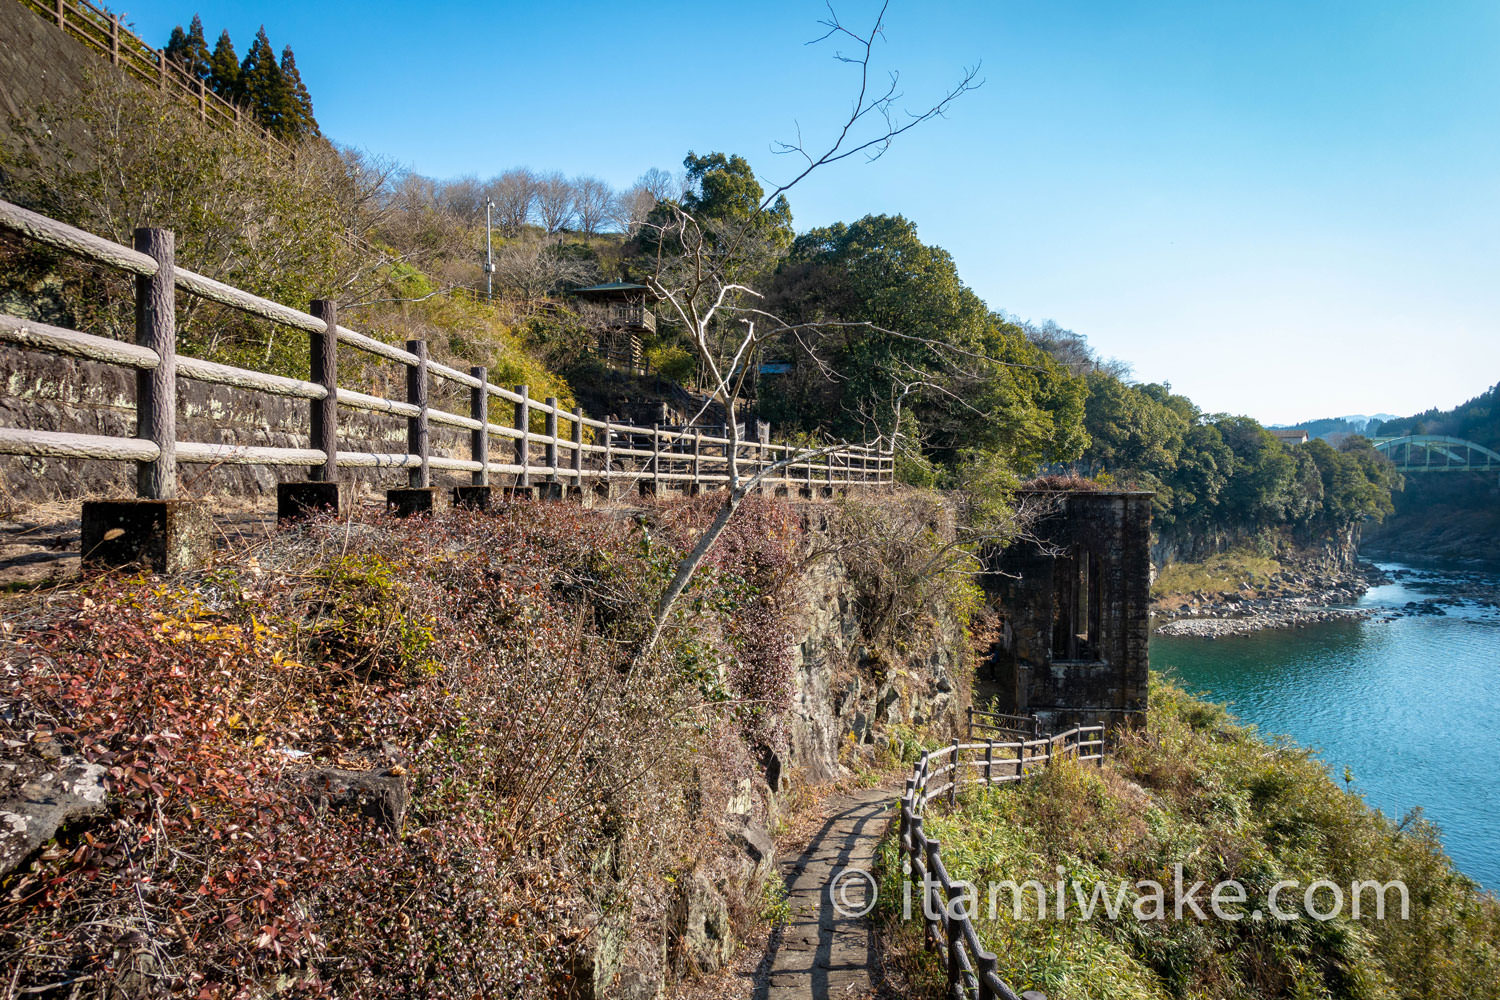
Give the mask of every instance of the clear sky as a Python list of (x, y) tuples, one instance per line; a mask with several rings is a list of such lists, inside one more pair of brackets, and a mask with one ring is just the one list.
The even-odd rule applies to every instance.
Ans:
[[(798, 230), (872, 213), (903, 213), (956, 258), (962, 277), (994, 308), (1084, 332), (1102, 353), (1130, 361), (1141, 380), (1166, 380), (1210, 411), (1244, 412), (1270, 422), (1453, 405), (1500, 381), (1500, 10), (1495, 0), (972, 0), (945, 2), (892, 1), (877, 65), (901, 71), (906, 103), (915, 109), (980, 61), (985, 86), (959, 100), (948, 117), (907, 134), (878, 162), (847, 161), (815, 175), (789, 195)], [(292, 43), (325, 134), (434, 176), (491, 175), (514, 165), (592, 174), (623, 187), (652, 165), (676, 170), (687, 150), (741, 152), (764, 179), (784, 179), (792, 164), (770, 152), (773, 140), (825, 135), (847, 106), (853, 82), (829, 43), (807, 47), (826, 12), (816, 0), (757, 3), (290, 3), (283, 0), (136, 0), (122, 13), (155, 45), (198, 10), (212, 42), (227, 27), (241, 55), (262, 23), (276, 48)], [(850, 26), (869, 23), (876, 7), (854, 0), (835, 5)]]

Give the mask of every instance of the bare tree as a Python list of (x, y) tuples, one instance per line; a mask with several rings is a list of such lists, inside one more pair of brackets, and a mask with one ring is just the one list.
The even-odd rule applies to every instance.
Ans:
[(674, 174), (657, 167), (652, 167), (638, 179), (635, 186), (643, 189), (650, 193), (656, 202), (682, 200), (689, 187), (685, 173)]
[[(659, 253), (655, 272), (646, 283), (684, 330), (698, 357), (700, 387), (724, 410), (727, 429), (727, 486), (715, 518), (681, 562), (655, 608), (653, 630), (641, 650), (647, 655), (659, 641), (675, 605), (701, 563), (744, 500), (765, 478), (779, 474), (787, 465), (820, 457), (842, 446), (837, 442), (789, 457), (751, 475), (742, 475), (737, 458), (739, 439), (736, 407), (763, 340), (771, 334), (798, 339), (821, 324), (789, 324), (760, 306), (760, 293), (725, 277), (739, 246), (712, 238), (701, 223), (678, 204), (671, 220), (658, 226), (661, 236)], [(863, 152), (869, 161), (879, 157), (896, 137), (927, 120), (942, 116), (958, 97), (977, 86), (977, 67), (965, 70), (958, 84), (921, 112), (898, 112), (898, 74), (890, 73), (885, 89), (872, 88), (870, 77), (873, 42), (882, 36), (886, 9), (883, 5), (872, 27), (863, 35), (844, 26), (831, 8), (822, 39), (839, 38), (857, 43), (856, 55), (837, 52), (834, 58), (858, 68), (858, 92), (847, 117), (828, 144), (810, 149), (801, 142), (776, 144), (777, 152), (800, 156), (805, 162), (796, 175), (767, 193), (754, 214), (762, 214), (788, 190), (816, 169)], [(891, 438), (880, 434), (875, 440), (883, 446)]]
[(536, 193), (536, 177), (530, 169), (518, 168), (506, 171), (487, 184), (487, 195), (495, 202), (494, 221), (502, 231), (511, 235), (519, 234), (531, 219)]
[(558, 239), (533, 237), (512, 240), (497, 248), (494, 255), (495, 279), (501, 288), (514, 294), (529, 312), (548, 293), (563, 286), (583, 284), (597, 276), (593, 265), (564, 253)]
[(645, 186), (639, 183), (629, 189), (620, 193), (612, 200), (611, 209), (612, 220), (619, 229), (629, 237), (634, 237), (639, 231), (659, 199)]
[(549, 236), (569, 227), (574, 218), (574, 185), (558, 171), (536, 177), (535, 186), (535, 207), (538, 219)]
[(476, 177), (472, 175), (441, 183), (438, 187), (438, 197), (444, 208), (456, 217), (472, 224), (483, 220), (486, 196), (485, 187)]
[(579, 230), (588, 235), (595, 235), (601, 230), (604, 223), (609, 220), (613, 194), (608, 184), (596, 177), (585, 176), (577, 178), (572, 182), (573, 194), (573, 213)]

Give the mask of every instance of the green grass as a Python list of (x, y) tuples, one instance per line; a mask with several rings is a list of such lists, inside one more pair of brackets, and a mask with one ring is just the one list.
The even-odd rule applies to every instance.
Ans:
[[(1150, 878), (1165, 886), (1168, 919), (1141, 922), (1128, 915), (1080, 920), (1070, 892), (1067, 920), (1035, 919), (1035, 898), (1028, 893), (1029, 919), (1016, 920), (1003, 891), (993, 919), (981, 888), (979, 934), (998, 955), (1002, 974), (1017, 990), (1040, 989), (1052, 1000), (1280, 997), (1379, 1000), (1390, 998), (1500, 996), (1500, 906), (1455, 870), (1441, 850), (1435, 829), (1416, 815), (1397, 825), (1338, 787), (1303, 749), (1265, 742), (1216, 707), (1157, 680), (1149, 731), (1128, 737), (1107, 769), (1062, 765), (1024, 783), (971, 794), (951, 815), (935, 810), (926, 822), (928, 835), (939, 839), (950, 875), (982, 886), (1000, 880), (1058, 882), (1058, 869), (1088, 890), (1097, 882), (1128, 885), (1126, 908), (1141, 897), (1134, 883)], [(1238, 910), (1267, 909), (1269, 889), (1283, 878), (1306, 886), (1324, 877), (1347, 888), (1354, 880), (1404, 880), (1411, 897), (1410, 919), (1340, 916), (1330, 921), (1242, 921), (1171, 919), (1173, 866), (1181, 864), (1186, 884), (1236, 879), (1250, 897)], [(913, 952), (911, 930), (894, 926), (899, 873), (889, 844), (882, 857), (886, 932), (895, 952)], [(940, 996), (941, 972), (934, 955), (915, 960), (914, 995)], [(1301, 888), (1278, 899), (1283, 908), (1301, 908)], [(1207, 890), (1197, 896), (1208, 911)]]
[(1215, 592), (1236, 591), (1242, 581), (1248, 580), (1253, 587), (1260, 588), (1283, 568), (1276, 559), (1262, 555), (1250, 549), (1241, 548), (1218, 554), (1200, 562), (1170, 564), (1163, 568), (1152, 587), (1152, 595), (1157, 598), (1189, 594), (1199, 591)]

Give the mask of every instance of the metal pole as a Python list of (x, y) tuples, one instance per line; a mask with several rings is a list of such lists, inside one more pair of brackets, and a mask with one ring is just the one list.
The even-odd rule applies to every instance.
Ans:
[(492, 251), (491, 228), (491, 214), (494, 202), (487, 197), (486, 210), (486, 262), (485, 266), (486, 278), (486, 289), (487, 301), (492, 299), (492, 290), (494, 269)]

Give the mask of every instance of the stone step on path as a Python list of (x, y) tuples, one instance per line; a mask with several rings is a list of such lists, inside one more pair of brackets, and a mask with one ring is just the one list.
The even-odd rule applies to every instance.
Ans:
[(781, 862), (780, 869), (787, 881), (790, 922), (772, 933), (753, 1000), (858, 1000), (878, 995), (875, 933), (868, 917), (846, 915), (866, 910), (874, 880), (855, 874), (844, 875), (835, 886), (834, 879), (845, 872), (874, 870), (876, 846), (888, 827), (897, 795), (893, 788), (872, 788), (841, 795), (825, 803), (825, 820), (801, 855)]

